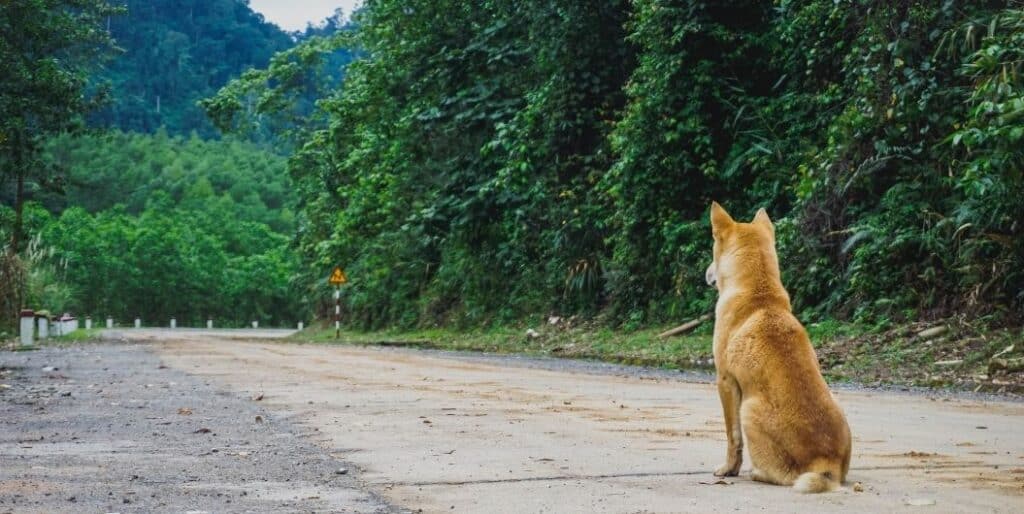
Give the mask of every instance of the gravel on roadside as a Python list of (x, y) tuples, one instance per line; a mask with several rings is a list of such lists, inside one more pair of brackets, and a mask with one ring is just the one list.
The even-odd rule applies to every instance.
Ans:
[(167, 367), (143, 344), (84, 344), (64, 347), (46, 347), (33, 351), (0, 353), (0, 513), (53, 512), (325, 512), (385, 513), (399, 511), (360, 486), (357, 470), (303, 439), (297, 428), (262, 408), (258, 400), (219, 390), (200, 379)]

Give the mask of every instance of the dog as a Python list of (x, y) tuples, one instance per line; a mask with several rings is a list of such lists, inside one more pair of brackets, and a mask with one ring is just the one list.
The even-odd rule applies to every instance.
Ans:
[(844, 413), (833, 397), (820, 371), (816, 355), (805, 329), (793, 314), (788, 293), (782, 285), (775, 245), (774, 225), (763, 208), (759, 210), (751, 223), (736, 222), (717, 202), (713, 202), (710, 213), (713, 239), (713, 260), (706, 272), (707, 283), (718, 288), (713, 345), (718, 390), (724, 412), (727, 440), (726, 463), (715, 471), (715, 476), (737, 476), (742, 465), (744, 433), (753, 467), (751, 475), (752, 480), (781, 485), (792, 485), (798, 492), (815, 493), (835, 490), (845, 481), (851, 457), (851, 435)]

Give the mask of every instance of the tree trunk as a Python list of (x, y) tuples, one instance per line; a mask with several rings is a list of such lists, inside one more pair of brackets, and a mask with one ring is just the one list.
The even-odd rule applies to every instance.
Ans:
[(16, 157), (14, 161), (14, 168), (17, 178), (15, 201), (15, 218), (11, 238), (11, 242), (9, 250), (12, 254), (17, 254), (19, 250), (20, 239), (20, 235), (22, 231), (23, 217), (24, 192), (25, 172), (21, 164), (20, 159)]

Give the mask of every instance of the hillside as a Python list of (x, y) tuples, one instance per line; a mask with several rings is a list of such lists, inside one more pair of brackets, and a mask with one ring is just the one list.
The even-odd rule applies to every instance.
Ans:
[(48, 210), (57, 214), (71, 207), (81, 207), (92, 214), (121, 205), (128, 214), (138, 215), (154, 202), (166, 201), (176, 206), (193, 210), (222, 213), (235, 220), (262, 223), (283, 234), (289, 234), (296, 228), (292, 205), (294, 201), (284, 159), (255, 144), (231, 140), (217, 141), (171, 136), (159, 129), (154, 135), (125, 133), (117, 131), (95, 135), (62, 136), (51, 139), (46, 146), (45, 159), (62, 172), (63, 191), (57, 192), (41, 190), (33, 196)]
[[(343, 300), (350, 319), (365, 327), (492, 324), (549, 314), (589, 317), (630, 329), (694, 317), (709, 310), (715, 292), (702, 284), (712, 248), (706, 209), (716, 199), (743, 220), (764, 206), (776, 222), (783, 277), (799, 314), (808, 320), (835, 318), (878, 325), (955, 317), (1013, 324), (1024, 320), (1024, 202), (1024, 68), (1024, 12), (1015, 1), (952, 3), (813, 0), (777, 3), (737, 0), (709, 3), (663, 0), (612, 1), (589, 7), (570, 2), (468, 5), (456, 1), (384, 0), (366, 3), (348, 43), (361, 48), (360, 58), (349, 66), (344, 87), (322, 95), (320, 129), (307, 133), (290, 163), (310, 226), (299, 235), (299, 247), (313, 271), (343, 256), (355, 280)], [(295, 66), (244, 76), (205, 105), (221, 126), (239, 125), (233, 114), (248, 114), (247, 94), (276, 94)], [(255, 109), (262, 117), (282, 110), (269, 103)]]
[(111, 104), (90, 117), (95, 125), (128, 131), (153, 132), (162, 125), (170, 134), (187, 134), (193, 130), (205, 136), (215, 135), (212, 126), (196, 104), (248, 68), (265, 66), (274, 53), (291, 47), (295, 42), (292, 37), (250, 9), (246, 0), (126, 0), (127, 14), (109, 17), (107, 25), (121, 51), (97, 76), (111, 83)]
[[(293, 280), (298, 262), (288, 248), (290, 235), (296, 228), (290, 183), (285, 172), (285, 159), (249, 143), (173, 137), (159, 130), (155, 136), (115, 132), (92, 136), (63, 136), (49, 140), (44, 157), (62, 170), (63, 194), (47, 189), (33, 190), (25, 209), (25, 230), (34, 236), (23, 255), (29, 269), (25, 304), (98, 317), (112, 316), (124, 324), (138, 315), (148, 324), (167, 322), (172, 316), (196, 326), (211, 316), (222, 326), (243, 325), (258, 319), (265, 325), (291, 325), (303, 317), (301, 294)], [(0, 204), (0, 235), (11, 223), (14, 212)]]

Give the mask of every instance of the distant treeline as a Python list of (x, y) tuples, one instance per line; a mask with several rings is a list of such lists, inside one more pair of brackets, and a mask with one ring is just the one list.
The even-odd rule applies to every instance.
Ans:
[[(532, 2), (431, 0), (366, 0), (353, 29), (331, 41), (362, 52), (348, 68), (343, 87), (325, 92), (290, 164), (307, 222), (298, 235), (302, 257), (318, 272), (337, 262), (347, 266), (351, 280), (343, 300), (352, 318), (365, 326), (489, 322), (551, 312), (599, 315), (608, 322), (636, 326), (692, 316), (708, 310), (714, 293), (702, 283), (712, 244), (706, 219), (710, 200), (718, 200), (739, 216), (765, 206), (776, 220), (786, 283), (802, 315), (876, 321), (927, 318), (962, 313), (1008, 319), (1021, 317), (1024, 279), (1024, 84), (1024, 11), (1017, 2), (849, 1), (752, 1), (626, 0)], [(325, 43), (316, 40), (289, 51), (292, 60), (231, 84), (205, 106), (221, 128), (236, 127), (247, 112), (266, 117), (284, 109), (273, 101), (251, 110), (252, 100), (289, 94), (288, 77)]]
[[(304, 317), (301, 286), (296, 280), (297, 260), (289, 248), (290, 235), (297, 225), (290, 207), (292, 196), (283, 158), (248, 143), (172, 137), (161, 131), (154, 136), (114, 132), (105, 135), (53, 138), (46, 146), (45, 159), (61, 171), (63, 194), (43, 189), (30, 191), (31, 202), (26, 205), (25, 231), (33, 236), (23, 255), (28, 267), (26, 306), (91, 315), (96, 319), (112, 316), (124, 325), (139, 316), (147, 325), (164, 324), (174, 315), (181, 326), (202, 324), (210, 316), (221, 326), (243, 325), (257, 319), (265, 326), (290, 326)], [(0, 205), (0, 237), (10, 224), (14, 211)]]

